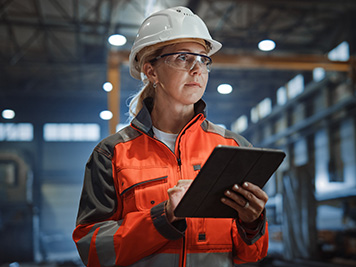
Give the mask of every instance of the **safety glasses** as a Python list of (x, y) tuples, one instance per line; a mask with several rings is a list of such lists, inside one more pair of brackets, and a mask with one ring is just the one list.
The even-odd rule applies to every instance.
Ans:
[(167, 65), (171, 66), (176, 69), (181, 70), (191, 71), (195, 66), (198, 63), (201, 69), (202, 73), (206, 73), (210, 72), (210, 67), (212, 62), (211, 58), (205, 55), (195, 53), (185, 52), (177, 52), (173, 53), (169, 53), (161, 55), (157, 57), (150, 61), (152, 63), (162, 58), (166, 59), (164, 61)]

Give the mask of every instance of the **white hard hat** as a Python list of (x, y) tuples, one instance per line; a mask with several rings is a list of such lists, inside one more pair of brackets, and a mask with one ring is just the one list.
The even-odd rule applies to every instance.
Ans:
[(210, 50), (208, 53), (209, 56), (218, 51), (222, 46), (222, 44), (212, 39), (204, 22), (188, 8), (184, 7), (175, 7), (159, 11), (146, 18), (139, 29), (137, 36), (131, 50), (129, 58), (130, 72), (131, 76), (137, 79), (141, 80), (140, 71), (140, 66), (138, 66), (137, 54), (144, 48), (156, 44), (178, 39), (189, 38), (202, 39), (209, 43)]

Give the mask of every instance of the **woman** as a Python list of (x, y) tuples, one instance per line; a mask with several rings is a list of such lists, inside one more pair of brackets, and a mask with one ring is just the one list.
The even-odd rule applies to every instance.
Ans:
[(238, 212), (239, 217), (234, 219), (178, 218), (174, 216), (174, 209), (216, 145), (251, 146), (244, 138), (210, 123), (205, 117), (205, 104), (201, 99), (206, 88), (211, 60), (209, 56), (221, 48), (221, 44), (212, 39), (204, 23), (188, 9), (183, 7), (177, 7), (158, 12), (148, 17), (143, 23), (130, 53), (130, 73), (134, 78), (143, 79), (146, 85), (130, 105), (134, 118), (129, 126), (102, 141), (94, 150), (86, 166), (84, 185), (79, 208), (76, 228), (73, 234), (79, 253), (84, 263), (89, 266), (224, 266), (260, 260), (267, 255), (268, 233), (264, 207), (268, 198), (265, 192), (258, 187), (250, 183), (234, 187), (226, 191), (221, 201)]

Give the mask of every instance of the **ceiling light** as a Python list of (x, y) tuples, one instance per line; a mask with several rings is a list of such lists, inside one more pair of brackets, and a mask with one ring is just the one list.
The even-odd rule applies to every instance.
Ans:
[(111, 35), (108, 39), (108, 41), (111, 45), (116, 46), (121, 46), (125, 45), (127, 41), (126, 37), (120, 34), (113, 34), (115, 35)]
[(2, 117), (5, 119), (13, 119), (15, 117), (15, 113), (14, 110), (8, 109), (6, 109), (2, 111)]
[(217, 91), (221, 94), (229, 94), (231, 93), (233, 89), (231, 85), (229, 84), (221, 84), (217, 87)]
[(274, 41), (270, 40), (261, 40), (263, 41), (259, 42), (258, 47), (261, 51), (272, 51), (275, 47), (276, 45)]
[(112, 91), (113, 87), (113, 85), (109, 82), (105, 82), (103, 85), (103, 90), (107, 92), (108, 92)]
[(108, 110), (103, 110), (105, 111), (101, 111), (99, 116), (101, 116), (99, 117), (103, 120), (110, 120), (113, 116), (112, 112)]

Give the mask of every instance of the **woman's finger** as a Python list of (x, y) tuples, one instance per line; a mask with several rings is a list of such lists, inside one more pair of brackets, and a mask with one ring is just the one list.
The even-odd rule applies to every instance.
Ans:
[(236, 195), (236, 192), (231, 190), (227, 190), (225, 193), (225, 197), (226, 196), (241, 207), (245, 207), (247, 202), (247, 200), (242, 194), (238, 193)]
[(235, 185), (233, 186), (233, 190), (238, 193), (245, 197), (248, 201), (252, 201), (255, 198), (262, 200), (265, 204), (268, 200), (268, 195), (258, 186), (251, 183), (246, 182), (242, 184), (242, 186)]

